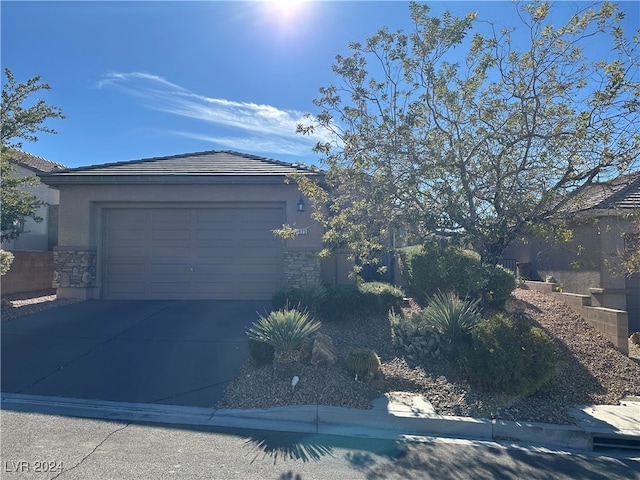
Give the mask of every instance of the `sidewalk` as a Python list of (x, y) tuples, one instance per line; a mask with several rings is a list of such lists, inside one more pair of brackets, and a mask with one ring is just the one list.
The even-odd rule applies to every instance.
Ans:
[(582, 450), (592, 450), (596, 447), (631, 448), (640, 450), (640, 398), (634, 397), (625, 400), (618, 406), (597, 406), (577, 407), (570, 412), (577, 421), (577, 425), (559, 425), (436, 415), (429, 403), (419, 396), (397, 392), (377, 399), (370, 411), (316, 405), (281, 407), (266, 409), (232, 410), (166, 405), (102, 401), (6, 393), (2, 395), (2, 408), (8, 410), (99, 419), (152, 423), (225, 427), (392, 439), (402, 436), (435, 436), (482, 440), (506, 441)]

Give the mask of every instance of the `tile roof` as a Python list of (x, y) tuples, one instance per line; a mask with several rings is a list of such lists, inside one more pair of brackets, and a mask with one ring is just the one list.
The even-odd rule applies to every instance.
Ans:
[(69, 168), (64, 165), (51, 161), (39, 156), (34, 155), (12, 147), (11, 147), (6, 150), (6, 154), (10, 162), (32, 171), (35, 172), (50, 172)]
[(629, 174), (620, 176), (608, 181), (593, 184), (584, 190), (579, 197), (580, 210), (599, 210), (636, 208), (640, 208), (640, 171)]
[(251, 177), (265, 181), (269, 179), (281, 181), (286, 175), (297, 173), (308, 175), (317, 175), (321, 171), (299, 164), (289, 163), (253, 155), (230, 151), (205, 151), (171, 156), (151, 158), (73, 168), (39, 175), (46, 184), (79, 183), (147, 183), (157, 181), (161, 183), (174, 182), (181, 183), (189, 181), (202, 182), (240, 181), (244, 178)]

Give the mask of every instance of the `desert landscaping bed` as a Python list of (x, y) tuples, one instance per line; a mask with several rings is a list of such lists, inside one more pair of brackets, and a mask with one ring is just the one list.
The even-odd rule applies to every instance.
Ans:
[[(352, 408), (371, 408), (371, 401), (389, 391), (404, 391), (418, 393), (431, 403), (438, 414), (564, 424), (570, 424), (574, 421), (568, 414), (568, 408), (578, 405), (599, 404), (618, 404), (620, 399), (629, 396), (640, 396), (640, 356), (635, 345), (630, 344), (632, 359), (619, 352), (600, 334), (567, 306), (543, 294), (525, 289), (517, 289), (514, 293), (518, 307), (553, 338), (559, 361), (554, 386), (526, 398), (517, 398), (474, 391), (453, 363), (441, 360), (422, 366), (410, 364), (392, 347), (390, 326), (386, 318), (359, 319), (339, 324), (324, 322), (321, 332), (332, 337), (339, 356), (338, 364), (330, 367), (304, 366), (294, 390), (289, 381), (275, 379), (271, 365), (256, 367), (250, 360), (245, 364), (240, 373), (229, 385), (218, 408), (264, 408), (288, 405), (317, 404)], [(346, 370), (345, 359), (352, 347), (373, 348), (380, 357), (382, 364), (380, 375), (368, 382), (356, 381)]]

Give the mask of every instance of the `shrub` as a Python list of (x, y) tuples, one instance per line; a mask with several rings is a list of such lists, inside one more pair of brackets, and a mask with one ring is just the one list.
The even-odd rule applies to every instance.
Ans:
[(479, 256), (474, 252), (439, 241), (433, 241), (421, 246), (406, 247), (398, 250), (401, 271), (411, 289), (419, 301), (425, 303), (430, 296), (434, 295), (439, 291), (455, 291), (461, 296), (477, 296), (481, 289), (484, 273), (482, 269)]
[(498, 307), (502, 307), (516, 287), (516, 279), (512, 272), (499, 265), (484, 265), (485, 279), (482, 291), (482, 297), (485, 305)]
[(309, 286), (299, 288), (280, 290), (273, 294), (272, 299), (273, 306), (275, 310), (279, 310), (289, 307), (316, 313), (320, 311), (323, 305), (326, 300), (327, 294), (326, 288), (322, 286)]
[(454, 291), (446, 294), (438, 293), (431, 297), (428, 302), (428, 307), (424, 310), (420, 314), (425, 324), (433, 326), (448, 344), (451, 353), (455, 347), (458, 347), (472, 329), (481, 321), (481, 315), (478, 309), (478, 301), (461, 300)]
[(464, 350), (460, 357), (460, 364), (471, 384), (483, 390), (523, 396), (527, 396), (552, 383), (557, 361), (552, 341), (540, 328), (531, 326), (522, 319), (513, 319), (499, 314), (481, 322), (472, 330), (472, 344)]
[(273, 362), (275, 349), (274, 346), (264, 342), (249, 338), (248, 341), (248, 346), (250, 357), (255, 364), (259, 366), (269, 364)]
[(634, 332), (630, 337), (632, 343), (638, 346), (640, 346), (640, 332)]
[(379, 371), (381, 364), (379, 357), (372, 349), (355, 348), (350, 351), (347, 360), (347, 368), (352, 374), (357, 375), (357, 379), (366, 380), (373, 378)]
[(277, 350), (284, 351), (293, 351), (298, 349), (303, 339), (308, 338), (319, 330), (321, 323), (311, 318), (308, 312), (285, 308), (277, 311), (273, 311), (266, 317), (260, 316), (259, 321), (253, 323), (247, 333), (251, 339), (271, 345)]
[(14, 255), (10, 252), (5, 250), (0, 250), (0, 275), (5, 275), (10, 269), (12, 263), (14, 259)]
[(405, 358), (423, 364), (425, 364), (431, 360), (440, 358), (442, 353), (441, 344), (441, 337), (434, 327), (425, 324), (420, 314), (414, 313), (411, 317), (407, 318), (390, 310), (389, 317), (392, 333), (392, 339), (394, 346), (403, 350)]
[(363, 317), (369, 315), (384, 315), (390, 309), (398, 310), (404, 298), (404, 294), (401, 289), (382, 282), (365, 282), (358, 284), (333, 285), (326, 289), (326, 298), (319, 313), (325, 320), (341, 320), (351, 317)]

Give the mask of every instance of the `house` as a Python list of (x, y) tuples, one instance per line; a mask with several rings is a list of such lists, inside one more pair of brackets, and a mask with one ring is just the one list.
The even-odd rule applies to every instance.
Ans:
[[(26, 218), (20, 227), (23, 233), (16, 239), (3, 242), (1, 248), (6, 250), (17, 251), (50, 251), (57, 242), (57, 219), (59, 199), (59, 190), (43, 184), (38, 186), (24, 188), (33, 194), (44, 204), (37, 210), (36, 215), (44, 220), (37, 224), (32, 218)], [(14, 148), (8, 148), (6, 154), (9, 161), (15, 170), (15, 176), (22, 177), (42, 173), (52, 172), (68, 168), (63, 165)]]
[[(20, 223), (19, 227), (22, 232), (18, 238), (2, 242), (1, 248), (12, 252), (14, 257), (11, 267), (7, 274), (2, 277), (2, 295), (47, 290), (51, 289), (53, 274), (53, 246), (57, 244), (57, 226), (59, 195), (58, 190), (43, 184), (38, 186), (24, 187), (26, 191), (33, 193), (42, 203), (35, 214), (43, 220), (38, 223), (30, 218), (26, 218)], [(8, 148), (3, 153), (15, 171), (13, 175), (19, 177), (51, 172), (66, 168), (64, 165), (12, 148)]]
[(521, 273), (526, 270), (532, 280), (552, 278), (562, 287), (562, 291), (592, 296), (592, 305), (628, 311), (629, 333), (640, 331), (640, 271), (629, 275), (623, 271), (622, 262), (624, 256), (640, 249), (640, 171), (610, 180), (594, 184), (582, 192), (573, 203), (571, 224), (573, 239), (565, 244), (552, 244), (533, 237), (526, 243), (513, 244), (505, 253), (505, 258), (515, 258), (521, 268)]
[[(54, 249), (54, 285), (60, 298), (149, 299), (268, 299), (279, 288), (321, 283), (321, 264), (317, 255), (322, 245), (322, 227), (311, 219), (311, 209), (293, 181), (287, 181), (290, 174), (321, 176), (320, 171), (304, 166), (231, 151), (207, 151), (203, 152), (98, 165), (40, 173), (40, 178), (46, 185), (59, 189), (60, 200), (58, 245)], [(299, 231), (295, 238), (284, 240), (273, 234), (287, 223)]]

